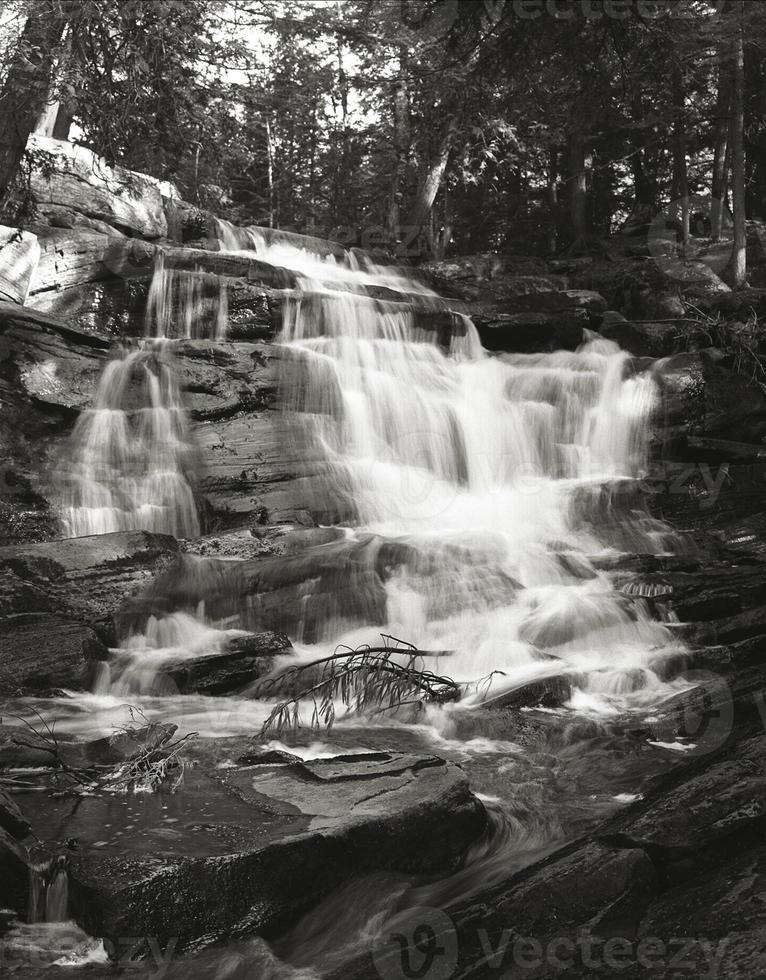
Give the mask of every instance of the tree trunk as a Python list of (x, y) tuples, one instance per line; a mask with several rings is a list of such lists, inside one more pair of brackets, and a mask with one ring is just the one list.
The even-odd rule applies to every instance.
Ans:
[(388, 220), (388, 230), (391, 242), (401, 241), (400, 224), (400, 217), (411, 145), (409, 87), (408, 81), (409, 59), (408, 49), (402, 43), (399, 53), (399, 72), (393, 86), (392, 99), (394, 166), (391, 187)]
[(722, 63), (720, 67), (715, 113), (716, 117), (714, 156), (711, 186), (711, 234), (714, 241), (718, 241), (722, 238), (724, 220), (726, 211), (728, 151), (731, 107), (731, 97), (730, 80), (726, 66)]
[(581, 133), (572, 133), (569, 139), (569, 162), (571, 186), (570, 215), (575, 242), (586, 241), (588, 234), (587, 209), (586, 147), (585, 141)]
[(274, 195), (274, 177), (273, 170), (274, 152), (270, 120), (267, 115), (265, 125), (267, 156), (267, 169), (268, 191), (269, 215), (269, 227), (273, 229), (275, 218)]
[(733, 78), (732, 103), (732, 180), (734, 223), (734, 245), (731, 262), (731, 279), (735, 287), (744, 286), (747, 278), (746, 249), (745, 174), (744, 125), (744, 0), (737, 0), (734, 13), (737, 19), (737, 27), (733, 43), (733, 56), (732, 60)]
[(408, 218), (407, 225), (408, 237), (415, 242), (420, 236), (422, 231), (428, 224), (436, 197), (446, 170), (452, 145), (457, 128), (457, 117), (452, 117), (442, 136), (438, 154), (428, 167), (421, 180), (413, 207)]
[(0, 204), (4, 202), (20, 166), (29, 136), (34, 129), (48, 98), (56, 50), (61, 42), (65, 26), (78, 5), (76, 0), (38, 0), (29, 15), (10, 65), (0, 97)]
[(688, 245), (690, 221), (687, 158), (687, 145), (683, 79), (680, 66), (674, 64), (672, 74), (673, 99), (675, 110), (675, 116), (673, 136), (673, 169), (672, 186), (673, 208), (680, 223), (683, 255), (685, 255)]
[(556, 147), (551, 147), (549, 154), (549, 164), (547, 176), (547, 199), (549, 210), (548, 249), (549, 255), (555, 255), (557, 250), (558, 211), (557, 164), (558, 153)]

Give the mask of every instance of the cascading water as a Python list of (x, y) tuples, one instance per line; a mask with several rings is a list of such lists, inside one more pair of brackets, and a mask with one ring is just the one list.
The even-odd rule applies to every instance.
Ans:
[(147, 336), (158, 338), (207, 339), (225, 340), (228, 310), (227, 279), (198, 270), (181, 270), (167, 267), (163, 251), (157, 251), (152, 278), (147, 299), (145, 331)]
[[(444, 906), (516, 871), (633, 797), (652, 764), (638, 758), (627, 734), (601, 739), (611, 718), (653, 705), (677, 688), (660, 680), (658, 664), (679, 649), (669, 628), (653, 619), (641, 596), (617, 591), (605, 569), (618, 552), (667, 553), (675, 546), (668, 529), (648, 516), (640, 503), (640, 479), (646, 466), (647, 434), (656, 396), (652, 376), (635, 372), (631, 360), (612, 343), (591, 335), (576, 353), (489, 356), (470, 321), (416, 279), (362, 255), (305, 238), (220, 224), (220, 247), (290, 271), (291, 289), (282, 293), (283, 404), (306, 446), (319, 456), (317, 496), (330, 484), (332, 501), (316, 510), (339, 515), (341, 547), (328, 558), (329, 574), (300, 581), (294, 619), (280, 624), (299, 642), (297, 656), (312, 659), (338, 645), (378, 644), (382, 630), (440, 655), (425, 655), (425, 665), (466, 685), (460, 704), (423, 713), (415, 726), (386, 713), (360, 723), (340, 710), (331, 745), (298, 747), (305, 753), (401, 748), (436, 753), (463, 763), (491, 813), (490, 827), (460, 870), (434, 883), (354, 881), (347, 892), (332, 895), (274, 947), (297, 967), (339, 961), (374, 934), (373, 920), (404, 906)], [(84, 412), (76, 427), (65, 521), (70, 534), (143, 527), (191, 537), (199, 532), (190, 479), (193, 453), (172, 364), (172, 343), (151, 342), (106, 367), (91, 410)], [(229, 604), (244, 592), (223, 563), (187, 556), (165, 598), (123, 641), (92, 693), (55, 706), (60, 731), (103, 735), (131, 722), (135, 705), (147, 720), (165, 720), (210, 737), (256, 732), (275, 704), (234, 697), (179, 696), (162, 671), (167, 664), (223, 652), (236, 627), (257, 625), (261, 595), (250, 595), (241, 610)], [(225, 289), (212, 277), (169, 270), (159, 258), (151, 290), (147, 333), (180, 338), (221, 337)], [(566, 707), (603, 719), (579, 740), (563, 724), (521, 749), (509, 714), (480, 709), (518, 684), (553, 674), (569, 677)], [(59, 875), (50, 902), (61, 911), (66, 880)], [(34, 908), (44, 903), (38, 882)], [(282, 565), (275, 574), (293, 580)]]
[(120, 530), (143, 529), (185, 537), (199, 534), (200, 530), (190, 476), (193, 469), (193, 450), (169, 347), (155, 345), (123, 353), (122, 357), (109, 362), (99, 381), (92, 407), (80, 415), (71, 438), (72, 457), (64, 462), (63, 522), (67, 536), (107, 533)]
[[(597, 557), (616, 551), (668, 552), (673, 546), (666, 527), (648, 517), (638, 502), (637, 483), (645, 470), (650, 415), (656, 402), (652, 376), (632, 373), (630, 358), (614, 344), (593, 334), (575, 353), (487, 356), (469, 318), (455, 316), (448, 350), (442, 335), (416, 315), (419, 308), (437, 310), (445, 306), (433, 292), (400, 272), (346, 255), (315, 255), (303, 242), (270, 242), (267, 232), (224, 230), (223, 246), (254, 249), (259, 259), (296, 271), (299, 289), (284, 301), (282, 342), (291, 350), (285, 387), (286, 404), (304, 430), (304, 442), (315, 447), (355, 521), (355, 534), (373, 533), (405, 546), (411, 556), (387, 581), (387, 630), (426, 650), (452, 650), (448, 670), (455, 679), (469, 683), (494, 673), (491, 695), (536, 673), (567, 669), (577, 674), (576, 703), (606, 712), (654, 697), (661, 683), (651, 666), (676, 648), (669, 631), (653, 619), (641, 601), (627, 601), (598, 567)], [(338, 636), (337, 616), (327, 623), (323, 641), (359, 644), (379, 633), (360, 624)], [(377, 298), (382, 286), (400, 302)]]
[(223, 277), (167, 268), (162, 250), (157, 251), (147, 299), (145, 334), (154, 340), (141, 341), (137, 350), (125, 350), (107, 365), (100, 378), (92, 407), (80, 415), (71, 439), (71, 458), (63, 461), (62, 521), (66, 537), (138, 529), (167, 533), (181, 538), (199, 535), (200, 527), (192, 486), (194, 451), (178, 384), (172, 350), (172, 339), (225, 339), (228, 307), (226, 282)]

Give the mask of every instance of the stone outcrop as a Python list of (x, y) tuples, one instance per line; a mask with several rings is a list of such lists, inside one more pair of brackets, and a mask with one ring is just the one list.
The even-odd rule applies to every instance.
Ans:
[(106, 658), (107, 650), (93, 630), (77, 622), (49, 613), (14, 614), (0, 618), (0, 695), (11, 696), (65, 689), (79, 690), (88, 688), (92, 679), (93, 661)]
[(27, 147), (37, 162), (32, 175), (31, 189), (38, 209), (52, 224), (74, 228), (81, 219), (95, 219), (115, 228), (148, 238), (158, 238), (167, 235), (167, 221), (163, 205), (163, 196), (157, 182), (119, 167), (110, 167), (100, 158), (84, 147), (34, 134)]
[[(437, 758), (387, 753), (347, 756), (310, 762), (230, 764), (235, 747), (222, 740), (215, 745), (215, 759), (228, 764), (224, 769), (207, 764), (187, 771), (183, 791), (176, 797), (148, 797), (142, 807), (141, 830), (134, 840), (104, 828), (104, 814), (113, 802), (98, 795), (84, 798), (77, 808), (53, 800), (35, 807), (34, 830), (47, 850), (57, 854), (67, 839), (78, 839), (78, 848), (68, 853), (71, 915), (89, 932), (114, 942), (127, 935), (153, 935), (164, 947), (175, 938), (179, 949), (242, 935), (274, 935), (334, 888), (361, 873), (388, 870), (416, 873), (443, 872), (452, 866), (485, 826), (484, 808), (471, 794), (463, 771)], [(183, 823), (165, 822), (170, 810), (184, 815)]]
[[(178, 558), (178, 545), (172, 537), (136, 531), (4, 547), (0, 548), (0, 616), (4, 647), (0, 685), (5, 694), (22, 689), (87, 686), (91, 661), (106, 657), (106, 646), (116, 643), (115, 616), (130, 597), (143, 590), (153, 577)], [(39, 656), (38, 677), (34, 671), (35, 656)], [(13, 664), (23, 665), (25, 672), (19, 673)]]

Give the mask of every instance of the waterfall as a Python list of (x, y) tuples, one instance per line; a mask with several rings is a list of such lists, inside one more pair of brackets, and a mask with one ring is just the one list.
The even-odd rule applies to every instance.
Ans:
[[(450, 312), (448, 336), (434, 326), (445, 321), (448, 304), (409, 274), (345, 252), (313, 252), (310, 242), (259, 229), (222, 231), (221, 247), (254, 250), (261, 261), (294, 270), (299, 288), (284, 299), (281, 341), (293, 356), (285, 359), (284, 405), (302, 431), (304, 445), (315, 446), (335, 493), (343, 496), (357, 535), (373, 533), (403, 545), (410, 556), (385, 582), (386, 630), (426, 650), (450, 650), (449, 674), (468, 683), (493, 674), (493, 693), (537, 671), (568, 670), (579, 679), (575, 697), (582, 706), (608, 711), (614, 698), (651, 698), (662, 683), (654, 670), (659, 651), (677, 650), (669, 630), (653, 618), (644, 602), (627, 600), (599, 568), (599, 559), (619, 551), (666, 553), (673, 547), (667, 527), (649, 517), (640, 502), (640, 479), (646, 473), (649, 424), (658, 397), (650, 374), (635, 373), (630, 357), (611, 342), (590, 333), (577, 352), (489, 356), (482, 348), (473, 324), (462, 312)], [(373, 642), (381, 626), (349, 621), (345, 633), (332, 615), (321, 636), (324, 644)]]
[(61, 856), (53, 861), (46, 861), (40, 864), (30, 866), (29, 895), (27, 914), (27, 921), (31, 923), (46, 922), (65, 922), (68, 917), (69, 889), (69, 878), (66, 857)]
[(106, 533), (120, 530), (143, 529), (186, 537), (201, 533), (190, 479), (194, 463), (194, 452), (184, 412), (170, 348), (160, 343), (129, 351), (106, 365), (98, 384), (92, 407), (82, 412), (72, 433), (70, 458), (63, 461), (63, 496), (62, 519), (67, 537)]
[(145, 335), (159, 338), (206, 339), (225, 340), (228, 310), (227, 286), (225, 277), (203, 272), (199, 269), (181, 270), (167, 266), (164, 252), (160, 249), (156, 255), (147, 301), (145, 323)]

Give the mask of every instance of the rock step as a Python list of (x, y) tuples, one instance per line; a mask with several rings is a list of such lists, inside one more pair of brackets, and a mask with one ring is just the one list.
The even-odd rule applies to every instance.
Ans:
[(89, 795), (74, 809), (70, 800), (48, 799), (42, 806), (36, 793), (34, 829), (46, 853), (59, 854), (67, 839), (78, 839), (78, 848), (68, 853), (71, 916), (88, 932), (114, 942), (127, 935), (156, 936), (162, 947), (177, 939), (178, 950), (240, 935), (271, 936), (288, 926), (333, 889), (360, 874), (385, 870), (446, 874), (485, 826), (484, 808), (469, 791), (467, 779), (459, 768), (434, 757), (381, 753), (263, 766), (231, 765), (231, 756), (242, 755), (224, 739), (213, 744), (214, 760), (186, 770), (183, 786), (172, 796), (150, 795), (142, 799), (135, 835), (120, 836), (106, 827), (114, 817), (115, 797)]

